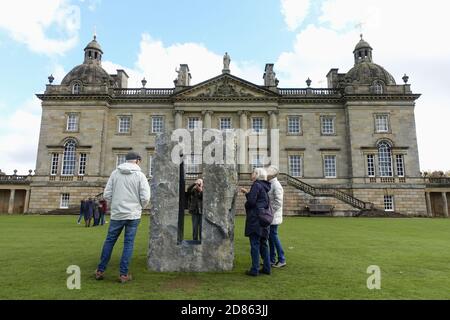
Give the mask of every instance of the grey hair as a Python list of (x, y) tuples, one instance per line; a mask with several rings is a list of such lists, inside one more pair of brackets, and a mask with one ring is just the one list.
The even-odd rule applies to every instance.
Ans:
[(267, 173), (265, 169), (263, 168), (256, 168), (252, 171), (254, 172), (256, 176), (256, 180), (267, 180)]
[(272, 177), (276, 177), (278, 175), (279, 171), (279, 170), (276, 166), (272, 165), (270, 166), (266, 169), (267, 173), (268, 176)]

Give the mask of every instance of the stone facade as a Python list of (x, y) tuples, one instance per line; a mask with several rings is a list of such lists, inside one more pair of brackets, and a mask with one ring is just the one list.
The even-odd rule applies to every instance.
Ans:
[[(313, 187), (339, 190), (365, 203), (371, 203), (384, 211), (387, 201), (393, 203), (392, 210), (410, 215), (426, 215), (425, 185), (420, 175), (414, 113), (415, 101), (421, 95), (413, 94), (408, 83), (396, 84), (394, 78), (382, 67), (373, 63), (372, 48), (362, 38), (353, 52), (355, 64), (350, 73), (338, 73), (338, 69), (331, 69), (327, 76), (329, 88), (279, 88), (272, 63), (265, 66), (264, 85), (258, 85), (237, 77), (228, 68), (217, 76), (195, 85), (189, 83), (191, 71), (186, 64), (181, 64), (174, 88), (160, 89), (144, 88), (127, 88), (127, 74), (122, 69), (107, 77), (103, 72), (91, 71), (100, 68), (103, 52), (95, 39), (86, 47), (84, 62), (69, 73), (60, 85), (49, 83), (44, 93), (37, 96), (42, 100), (42, 118), (36, 169), (31, 186), (30, 212), (46, 212), (58, 208), (62, 193), (70, 193), (69, 206), (76, 206), (82, 197), (99, 193), (122, 156), (132, 149), (143, 156), (142, 169), (150, 177), (151, 156), (155, 154), (155, 139), (158, 131), (170, 132), (177, 128), (187, 128), (194, 118), (202, 122), (204, 128), (220, 128), (221, 124), (229, 124), (231, 128), (250, 129), (260, 124), (265, 129), (279, 129), (279, 141), (255, 152), (267, 151), (268, 156), (278, 154), (280, 172), (290, 175)], [(351, 201), (343, 201), (333, 196), (306, 193), (291, 185), (286, 185), (285, 209), (287, 214), (297, 214), (313, 198), (320, 202), (332, 204), (342, 214), (361, 210)], [(254, 150), (246, 150), (247, 163), (239, 166), (240, 184), (247, 185)], [(242, 213), (242, 199), (238, 199), (237, 212)], [(72, 150), (67, 149), (71, 142), (76, 147)]]

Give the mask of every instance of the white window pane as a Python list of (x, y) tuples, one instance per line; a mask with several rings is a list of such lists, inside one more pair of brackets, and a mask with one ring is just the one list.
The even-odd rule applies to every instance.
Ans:
[(370, 177), (374, 177), (375, 175), (374, 155), (373, 154), (367, 155), (367, 175)]
[(59, 154), (55, 153), (52, 154), (51, 163), (51, 170), (50, 174), (52, 175), (56, 175), (58, 172)]
[(334, 117), (322, 117), (321, 120), (321, 124), (322, 134), (334, 134), (335, 131), (334, 126)]
[(336, 176), (336, 156), (332, 155), (328, 155), (324, 156), (324, 174), (326, 178), (335, 178)]
[(257, 117), (259, 118), (252, 118), (252, 130), (256, 133), (262, 132), (263, 128), (263, 118)]
[(126, 162), (126, 155), (124, 154), (121, 154), (117, 155), (117, 161), (116, 166), (118, 166)]
[(188, 120), (188, 129), (191, 130), (198, 128), (200, 128), (200, 119), (197, 117), (189, 117)]
[(388, 116), (386, 115), (376, 115), (375, 120), (376, 132), (387, 132), (389, 131), (388, 124)]
[(392, 195), (385, 195), (384, 198), (384, 207), (385, 211), (394, 211), (394, 199)]
[(232, 129), (231, 122), (231, 118), (221, 118), (220, 121), (220, 130), (225, 130)]
[(86, 171), (87, 158), (87, 154), (83, 153), (80, 154), (79, 167), (79, 171), (78, 175), (85, 175)]
[(399, 177), (403, 177), (405, 176), (404, 159), (403, 155), (396, 155), (396, 160), (397, 174)]
[(392, 167), (392, 158), (391, 147), (388, 143), (383, 141), (378, 146), (378, 154), (379, 168), (380, 176), (383, 177), (391, 177), (393, 176)]
[(76, 155), (76, 146), (75, 141), (71, 140), (70, 140), (66, 142), (63, 157), (63, 162), (62, 175), (73, 175), (75, 171)]
[(164, 128), (164, 124), (163, 117), (161, 116), (155, 116), (153, 117), (152, 118), (152, 133), (159, 133), (163, 132)]
[(299, 155), (293, 155), (289, 156), (289, 174), (294, 177), (301, 177), (302, 175), (302, 157)]
[(66, 193), (62, 193), (60, 199), (60, 207), (61, 209), (65, 209), (69, 208), (69, 206), (70, 194)]
[(130, 131), (131, 122), (131, 118), (129, 117), (120, 117), (119, 120), (119, 133), (129, 133)]
[(78, 119), (77, 115), (71, 114), (70, 113), (67, 117), (67, 123), (66, 130), (69, 131), (77, 131), (78, 129)]
[(288, 117), (288, 133), (292, 134), (296, 134), (300, 133), (300, 118), (298, 117)]

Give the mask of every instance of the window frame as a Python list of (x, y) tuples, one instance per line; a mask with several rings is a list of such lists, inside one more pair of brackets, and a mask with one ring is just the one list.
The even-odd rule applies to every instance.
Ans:
[[(232, 121), (232, 117), (220, 117), (219, 120), (219, 130), (229, 130), (233, 129)], [(225, 120), (229, 120), (229, 128), (222, 128), (222, 121)]]
[[(150, 133), (152, 134), (156, 134), (163, 133), (165, 129), (165, 117), (162, 115), (152, 115), (151, 118), (151, 129)], [(156, 120), (157, 119), (161, 119), (161, 130), (159, 131), (155, 131), (155, 125), (154, 120)]]
[(71, 93), (75, 95), (77, 94), (81, 94), (82, 92), (82, 84), (79, 82), (74, 82), (71, 87)]
[[(324, 154), (323, 157), (323, 172), (324, 178), (328, 179), (332, 179), (337, 178), (337, 155), (333, 154)], [(334, 175), (327, 175), (327, 158), (329, 159), (330, 157), (334, 159)]]
[[(320, 118), (320, 125), (321, 135), (324, 136), (332, 136), (336, 135), (336, 116), (334, 115), (321, 115)], [(325, 132), (324, 129), (325, 120), (331, 120), (332, 128), (332, 132)]]
[[(70, 113), (66, 113), (66, 123), (65, 132), (79, 132), (79, 120), (80, 118), (79, 113), (75, 113), (71, 112)], [(69, 126), (69, 124), (74, 124), (75, 126), (75, 128), (74, 129), (70, 129)], [(72, 117), (76, 120), (75, 121), (71, 123), (70, 120)]]
[[(303, 131), (302, 130), (302, 116), (298, 115), (288, 115), (286, 121), (286, 134), (289, 135), (302, 135)], [(291, 126), (290, 125), (290, 121), (294, 119), (297, 119), (298, 123), (298, 131), (290, 131)]]
[[(374, 154), (370, 153), (372, 154), (367, 154), (365, 155), (366, 159), (366, 173), (367, 177), (376, 177), (376, 169), (375, 158), (376, 158), (375, 154)], [(370, 156), (371, 158), (371, 165), (368, 164), (370, 164), (369, 159)], [(370, 171), (372, 168), (373, 174), (370, 174)]]
[[(264, 118), (263, 116), (253, 116), (255, 117), (251, 117), (250, 123), (251, 127), (251, 132), (254, 134), (262, 134), (265, 127)], [(255, 131), (254, 122), (256, 120), (261, 120), (261, 128), (259, 128), (256, 130)]]
[[(384, 211), (387, 212), (394, 212), (395, 210), (395, 200), (393, 195), (384, 195), (383, 201), (384, 207)], [(387, 208), (387, 205), (390, 205), (390, 208)]]
[[(58, 153), (51, 153), (50, 166), (50, 174), (51, 176), (55, 176), (58, 174), (59, 164), (59, 159), (60, 154)], [(55, 164), (55, 160), (56, 158), (56, 162)]]
[[(189, 130), (193, 130), (201, 128), (201, 117), (197, 116), (189, 116), (191, 117), (187, 117), (187, 129)], [(193, 123), (198, 125), (194, 125), (191, 129), (191, 119)], [(197, 121), (194, 121), (195, 120)]]
[[(374, 116), (374, 128), (375, 133), (389, 133), (391, 132), (390, 125), (390, 117), (389, 113), (375, 113)], [(379, 123), (377, 120), (378, 117), (386, 117), (386, 130), (379, 130), (378, 123)]]
[[(121, 115), (117, 116), (117, 134), (122, 135), (131, 135), (132, 121), (132, 116), (130, 115)], [(120, 122), (124, 119), (128, 119), (129, 124), (128, 131), (124, 132), (121, 131), (121, 126), (122, 122)]]
[[(382, 140), (377, 144), (378, 168), (379, 173), (380, 177), (394, 177), (393, 163), (393, 159), (392, 144), (386, 140)], [(387, 145), (390, 157), (389, 158), (389, 163), (386, 161), (387, 157), (381, 157), (384, 153), (382, 148), (380, 147), (383, 145)], [(386, 175), (386, 169), (388, 169), (388, 171), (389, 175)], [(386, 166), (389, 164), (389, 167)]]
[[(77, 156), (77, 145), (76, 141), (72, 139), (68, 139), (65, 143), (64, 146), (64, 150), (62, 159), (61, 176), (73, 176), (75, 175)], [(67, 149), (69, 144), (72, 144), (73, 148), (73, 150), (68, 150), (71, 152), (66, 154), (66, 147)], [(66, 159), (68, 155), (74, 159), (68, 160)], [(66, 161), (71, 161), (71, 162), (66, 165)]]
[[(406, 172), (405, 163), (404, 154), (395, 154), (395, 159), (396, 173), (398, 177), (402, 177), (402, 178), (406, 176)], [(399, 173), (399, 159), (401, 159), (401, 162), (402, 174)]]
[[(126, 162), (126, 154), (125, 154), (120, 153), (116, 154), (116, 168), (120, 165)], [(122, 157), (123, 157), (123, 161), (121, 162), (118, 160)]]
[[(70, 193), (61, 193), (60, 196), (60, 204), (59, 208), (62, 209), (68, 209), (70, 205)], [(66, 206), (63, 206), (63, 204), (66, 204)]]
[(79, 154), (78, 171), (78, 176), (84, 176), (86, 175), (87, 163), (87, 153), (84, 152)]
[[(290, 176), (295, 177), (303, 177), (303, 155), (301, 154), (289, 154), (288, 157), (288, 171)], [(299, 175), (294, 175), (294, 173), (292, 169), (292, 158), (294, 157), (298, 157), (299, 161), (299, 167), (298, 165)]]

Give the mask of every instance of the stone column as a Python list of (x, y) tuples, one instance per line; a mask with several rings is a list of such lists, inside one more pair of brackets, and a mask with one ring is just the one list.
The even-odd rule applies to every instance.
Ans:
[(203, 128), (208, 129), (212, 128), (211, 127), (211, 117), (213, 113), (213, 111), (208, 110), (204, 111), (206, 110), (202, 111), (202, 115), (204, 115)]
[(10, 196), (8, 210), (8, 214), (12, 214), (14, 209), (15, 192), (15, 189), (11, 189), (10, 192)]
[(429, 217), (433, 217), (432, 207), (431, 205), (431, 201), (430, 192), (425, 192), (426, 200), (427, 214)]
[(268, 112), (270, 119), (269, 123), (270, 127), (269, 136), (270, 134), (270, 153), (271, 165), (273, 165), (279, 168), (279, 133), (278, 128), (279, 130), (278, 123), (278, 110), (271, 110), (273, 111), (268, 111)]
[(183, 128), (183, 117), (184, 111), (180, 110), (176, 110), (174, 111), (175, 121), (175, 129)]
[(447, 201), (446, 192), (442, 192), (441, 194), (442, 194), (443, 205), (444, 213), (445, 217), (449, 217), (448, 203)]
[(238, 138), (238, 153), (239, 173), (246, 173), (248, 170), (248, 149), (246, 132), (248, 128), (248, 121), (249, 111), (242, 110), (237, 112), (240, 118), (240, 130), (241, 128), (240, 134)]
[(24, 207), (24, 213), (28, 213), (29, 206), (30, 196), (30, 189), (27, 189), (26, 192)]

